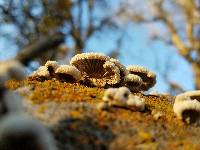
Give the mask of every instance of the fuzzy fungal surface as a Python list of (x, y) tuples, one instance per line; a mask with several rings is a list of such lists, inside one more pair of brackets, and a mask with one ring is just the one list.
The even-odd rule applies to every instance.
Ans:
[(40, 120), (46, 127), (50, 129), (56, 139), (57, 145), (60, 150), (71, 149), (82, 149), (86, 150), (95, 149), (123, 150), (144, 149), (152, 150), (163, 149), (177, 149), (194, 150), (199, 149), (200, 145), (199, 138), (200, 140), (200, 126), (194, 124), (190, 125), (186, 124), (177, 118), (173, 112), (174, 97), (161, 95), (157, 96), (149, 95), (144, 95), (141, 93), (133, 93), (134, 95), (141, 96), (145, 101), (146, 108), (143, 112), (133, 111), (127, 109), (114, 107), (106, 111), (97, 109), (97, 105), (101, 102), (105, 89), (101, 88), (92, 88), (77, 84), (64, 83), (54, 80), (47, 80), (43, 82), (25, 80), (21, 82), (11, 80), (5, 85), (10, 89), (19, 93), (23, 98), (24, 109), (26, 113)]

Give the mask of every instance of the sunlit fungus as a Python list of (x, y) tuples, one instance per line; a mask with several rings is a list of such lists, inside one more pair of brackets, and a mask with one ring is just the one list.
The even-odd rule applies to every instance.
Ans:
[(56, 69), (60, 66), (59, 65), (56, 61), (47, 61), (45, 64), (45, 65), (47, 68), (49, 72), (51, 77), (54, 77)]
[(130, 89), (130, 90), (134, 92), (138, 92), (140, 89), (141, 83), (142, 85), (142, 81), (141, 77), (140, 77), (137, 75), (131, 74), (127, 74), (129, 75), (125, 76), (124, 83), (124, 85)]
[(127, 69), (128, 70), (130, 74), (138, 75), (140, 78), (141, 76), (141, 78), (143, 82), (140, 87), (140, 88), (141, 91), (145, 91), (154, 86), (156, 82), (156, 76), (154, 72), (150, 71), (146, 68), (141, 66), (131, 65), (132, 66), (128, 66)]
[(112, 64), (107, 62), (108, 61), (110, 60), (110, 57), (100, 53), (81, 53), (83, 54), (78, 54), (73, 57), (70, 62), (71, 65), (73, 65), (81, 72), (83, 80), (83, 84), (88, 84), (92, 86), (103, 87), (107, 84), (114, 84), (119, 82), (119, 69)]
[(130, 94), (127, 101), (127, 106), (128, 108), (137, 110), (142, 111), (145, 109), (145, 100), (139, 96), (134, 95)]
[(175, 100), (175, 102), (173, 106), (173, 109), (178, 118), (183, 120), (188, 123), (192, 123), (196, 122), (200, 120), (200, 91), (193, 91), (189, 92), (186, 92), (177, 96)]
[(81, 73), (80, 72), (76, 67), (69, 65), (61, 65), (56, 69), (55, 74), (56, 78), (61, 81), (73, 83), (73, 82), (77, 82), (79, 81), (81, 77)]
[(45, 66), (41, 66), (29, 76), (30, 79), (34, 79), (38, 81), (43, 81), (50, 78), (50, 74), (47, 67)]

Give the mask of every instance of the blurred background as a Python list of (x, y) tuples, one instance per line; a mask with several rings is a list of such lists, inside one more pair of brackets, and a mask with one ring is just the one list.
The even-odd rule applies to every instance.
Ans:
[(40, 65), (49, 60), (56, 60), (62, 63), (68, 63), (70, 58), (77, 53), (86, 52), (102, 52), (112, 57), (117, 58), (126, 66), (134, 64), (144, 66), (157, 73), (157, 85), (150, 90), (162, 92), (168, 92), (174, 95), (187, 90), (200, 89), (200, 0), (119, 0), (0, 0), (0, 60), (4, 60), (12, 58), (16, 58), (24, 64), (29, 72), (33, 71)]

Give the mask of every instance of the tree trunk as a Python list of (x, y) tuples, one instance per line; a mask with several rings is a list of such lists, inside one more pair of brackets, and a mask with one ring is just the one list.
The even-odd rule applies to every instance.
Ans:
[(194, 76), (195, 88), (196, 90), (200, 90), (200, 65), (196, 63), (193, 63), (192, 66), (192, 68)]

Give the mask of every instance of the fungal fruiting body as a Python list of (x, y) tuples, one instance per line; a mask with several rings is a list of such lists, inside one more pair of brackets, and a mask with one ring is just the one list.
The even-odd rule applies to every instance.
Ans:
[(136, 111), (142, 111), (146, 108), (145, 107), (144, 99), (138, 96), (135, 96), (131, 94), (130, 90), (126, 87), (122, 87), (118, 88), (110, 88), (105, 91), (104, 94), (103, 99), (102, 97), (103, 103), (98, 104), (98, 108), (103, 109), (107, 109), (109, 107), (118, 107), (127, 108)]
[(190, 91), (192, 92), (187, 92), (179, 95), (176, 97), (175, 102), (173, 106), (173, 109), (177, 117), (188, 123), (193, 123), (199, 121), (200, 117), (200, 101), (199, 103), (200, 97), (200, 91)]
[(55, 76), (55, 72), (56, 70), (59, 66), (59, 64), (55, 61), (47, 61), (45, 64), (45, 68), (46, 66), (49, 73), (52, 78)]
[(74, 83), (74, 82), (78, 82), (81, 78), (81, 74), (79, 70), (75, 67), (70, 65), (61, 65), (56, 69), (55, 74), (55, 76), (58, 80), (63, 81)]
[(107, 84), (114, 84), (119, 82), (120, 80), (119, 69), (116, 67), (115, 67), (114, 63), (108, 62), (110, 59), (110, 57), (100, 53), (81, 53), (83, 54), (78, 54), (73, 57), (70, 62), (71, 65), (73, 65), (81, 72), (83, 80), (82, 79), (83, 83), (90, 84), (94, 86), (100, 87), (104, 87)]
[(124, 85), (130, 89), (130, 90), (134, 92), (138, 92), (140, 89), (141, 83), (142, 85), (142, 81), (141, 77), (138, 76), (133, 74), (127, 74), (129, 75), (125, 76), (124, 83)]
[(14, 115), (8, 115), (4, 117), (1, 119), (0, 130), (0, 139), (1, 143), (0, 145), (0, 149), (5, 150), (3, 149), (10, 150), (15, 150), (13, 149), (20, 150), (55, 150), (57, 149), (55, 145), (55, 143), (52, 136), (46, 128), (44, 127), (38, 122), (24, 115), (16, 115), (12, 114)]
[(145, 91), (154, 86), (156, 82), (156, 76), (154, 72), (150, 71), (146, 68), (145, 67), (137, 66), (131, 65), (133, 66), (128, 66), (127, 69), (131, 75), (132, 74), (139, 76), (142, 80), (142, 84), (140, 85), (140, 89), (141, 91)]
[(38, 81), (42, 81), (46, 80), (50, 78), (50, 74), (47, 67), (45, 66), (41, 66), (29, 76), (30, 79), (34, 79)]
[(145, 100), (142, 98), (138, 96), (133, 96), (135, 95), (130, 94), (127, 102), (127, 107), (131, 109), (136, 110), (143, 111), (145, 108)]
[(121, 63), (119, 60), (113, 58), (112, 57), (109, 61), (113, 63), (119, 68), (120, 74), (120, 82), (117, 84), (121, 85), (122, 85), (122, 84), (124, 81), (125, 76), (128, 75), (128, 71), (124, 65), (122, 64)]

